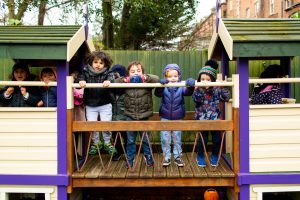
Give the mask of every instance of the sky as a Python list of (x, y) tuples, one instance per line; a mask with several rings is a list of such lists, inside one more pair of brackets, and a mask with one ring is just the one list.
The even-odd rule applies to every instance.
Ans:
[(198, 4), (196, 18), (195, 16), (196, 22), (200, 22), (203, 17), (207, 16), (211, 13), (211, 9), (215, 7), (216, 3), (216, 0), (200, 0), (200, 3)]

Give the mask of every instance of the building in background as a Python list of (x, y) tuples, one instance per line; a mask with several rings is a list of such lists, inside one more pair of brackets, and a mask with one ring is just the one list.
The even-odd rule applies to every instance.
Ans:
[[(222, 0), (220, 8), (220, 14), (222, 18), (300, 18), (300, 0), (251, 0), (247, 1), (237, 0)], [(216, 12), (213, 8), (211, 14), (198, 23), (190, 35), (182, 41), (179, 45), (179, 50), (203, 49), (207, 49), (212, 35), (215, 27)]]

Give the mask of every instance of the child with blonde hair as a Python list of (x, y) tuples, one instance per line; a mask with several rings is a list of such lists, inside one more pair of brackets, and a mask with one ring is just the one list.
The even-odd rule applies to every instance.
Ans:
[[(184, 96), (191, 96), (194, 90), (195, 80), (189, 77), (186, 82), (187, 87), (174, 87), (156, 88), (155, 93), (156, 97), (162, 97), (159, 113), (162, 121), (173, 120), (180, 120), (184, 118), (185, 114), (185, 109)], [(181, 131), (173, 131), (172, 135), (170, 131), (161, 131), (160, 133), (162, 149), (164, 157), (163, 166), (169, 166), (171, 162), (171, 142), (173, 139), (173, 146), (174, 162), (177, 166), (182, 167), (185, 165), (181, 157), (182, 153)], [(164, 78), (160, 79), (161, 84), (182, 82), (182, 76), (180, 68), (177, 64), (169, 64), (163, 69), (163, 74)]]

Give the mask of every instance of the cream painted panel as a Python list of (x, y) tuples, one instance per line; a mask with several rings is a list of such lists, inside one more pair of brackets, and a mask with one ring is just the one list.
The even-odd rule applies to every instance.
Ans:
[[(232, 131), (226, 131), (226, 144), (225, 142), (226, 146), (226, 153), (229, 153), (233, 152), (233, 140), (232, 142), (233, 138)], [(230, 102), (226, 102), (225, 105), (225, 119), (228, 120), (232, 120), (232, 103)]]
[(296, 129), (300, 130), (300, 116), (266, 116), (262, 117), (251, 117), (249, 127), (250, 131), (257, 130), (283, 130), (287, 129), (291, 130), (292, 129)]
[(56, 114), (57, 116), (56, 108), (45, 109), (29, 108), (0, 108), (0, 164), (0, 171), (4, 174), (57, 174), (57, 125)]
[(265, 158), (261, 159), (251, 159), (250, 162), (250, 172), (291, 172), (300, 171), (300, 159), (298, 158)]
[(251, 131), (250, 138), (250, 144), (293, 144), (297, 143), (300, 144), (300, 130), (263, 130), (259, 131)]
[(300, 145), (298, 144), (266, 144), (262, 145), (250, 145), (250, 159), (261, 158), (297, 158), (300, 160), (299, 158), (300, 154)]
[[(29, 118), (42, 119), (40, 118), (47, 119), (56, 119), (57, 114), (56, 109), (51, 111), (40, 111), (36, 109), (31, 111), (32, 112), (26, 111), (18, 110), (11, 108), (9, 108), (13, 110), (9, 111), (3, 111), (3, 107), (2, 110), (0, 107), (0, 119), (9, 119), (7, 118), (14, 119), (20, 119)], [(16, 111), (13, 111), (14, 110)]]
[(53, 161), (57, 160), (57, 151), (56, 147), (37, 147), (33, 148), (15, 147), (0, 147), (0, 160), (4, 160), (8, 161), (9, 160), (14, 161), (12, 160), (27, 161)]
[(0, 161), (0, 168), (1, 174), (47, 174), (52, 175), (57, 174), (57, 161)]
[[(296, 115), (300, 115), (300, 110), (299, 106), (290, 108), (281, 108), (278, 106), (283, 106), (281, 105), (275, 105), (277, 106), (276, 108), (262, 109), (264, 108), (258, 109), (256, 109), (250, 108), (249, 116), (251, 117), (256, 116), (285, 116)], [(294, 104), (292, 105), (296, 105), (298, 104)]]
[(19, 147), (23, 146), (25, 147), (32, 146), (30, 147), (37, 146), (41, 146), (56, 147), (57, 145), (57, 134), (52, 132), (42, 132), (34, 133), (34, 132), (23, 134), (25, 133), (1, 133), (0, 131), (0, 147), (18, 146)]
[(34, 119), (30, 122), (19, 122), (17, 123), (12, 121), (10, 122), (0, 122), (1, 132), (21, 132), (25, 133), (32, 132), (41, 132), (41, 130), (43, 130), (49, 132), (55, 132), (57, 131), (56, 122), (48, 122), (46, 121), (37, 123)]

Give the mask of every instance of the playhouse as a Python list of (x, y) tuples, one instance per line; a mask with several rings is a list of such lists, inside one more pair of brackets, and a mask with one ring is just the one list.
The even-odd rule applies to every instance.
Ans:
[[(239, 101), (235, 106), (233, 103), (233, 110), (239, 109), (239, 128), (240, 132), (239, 147), (240, 162), (237, 177), (237, 183), (240, 188), (240, 199), (249, 200), (259, 200), (263, 199), (263, 193), (274, 192), (294, 192), (295, 199), (299, 199), (300, 169), (300, 129), (299, 122), (300, 108), (299, 104), (259, 105), (249, 105), (249, 84), (259, 83), (259, 80), (249, 79), (249, 61), (258, 59), (265, 60), (279, 60), (280, 64), (285, 67), (287, 74), (291, 75), (291, 60), (295, 56), (300, 56), (300, 21), (296, 19), (224, 19), (219, 21), (218, 28), (218, 32), (215, 32), (211, 40), (208, 57), (221, 60), (222, 64), (222, 70), (225, 76), (229, 74), (228, 69), (229, 61), (234, 59), (237, 63), (237, 69), (239, 76)], [(293, 87), (288, 85), (284, 85), (285, 97), (291, 97)], [(285, 82), (299, 82), (299, 79), (292, 79)]]
[[(0, 200), (9, 200), (12, 193), (31, 194), (43, 194), (45, 199), (50, 200), (85, 199), (85, 188), (106, 188), (134, 188), (138, 190), (145, 187), (152, 188), (194, 188), (221, 187), (226, 188), (227, 198), (231, 200), (261, 200), (267, 192), (295, 192), (294, 197), (299, 199), (300, 185), (300, 125), (300, 106), (296, 104), (264, 105), (249, 105), (249, 85), (261, 81), (256, 79), (249, 79), (249, 59), (268, 59), (277, 60), (286, 67), (287, 72), (291, 72), (290, 66), (292, 57), (300, 55), (300, 20), (276, 20), (258, 19), (254, 20), (230, 19), (219, 19), (217, 29), (211, 40), (208, 56), (221, 61), (223, 76), (229, 76), (229, 60), (237, 61), (237, 74), (232, 75), (229, 82), (196, 83), (196, 87), (213, 86), (232, 87), (232, 102), (227, 104), (225, 119), (216, 121), (193, 120), (193, 114), (188, 114), (184, 120), (161, 122), (156, 114), (148, 121), (130, 121), (96, 122), (74, 121), (73, 116), (73, 88), (78, 86), (69, 75), (70, 65), (82, 66), (84, 54), (95, 50), (84, 26), (48, 26), (0, 27), (0, 57), (20, 61), (27, 61), (32, 67), (45, 66), (55, 66), (57, 70), (57, 83), (58, 97), (58, 108), (22, 108), (0, 107)], [(106, 154), (93, 156), (85, 155), (79, 162), (76, 155), (77, 144), (73, 140), (78, 133), (88, 134), (99, 130), (122, 131), (145, 131), (178, 130), (189, 131), (193, 134), (198, 131), (215, 130), (226, 131), (226, 150), (231, 156), (231, 160), (223, 155), (216, 169), (209, 166), (204, 168), (197, 166), (193, 152), (184, 152), (183, 157), (186, 165), (180, 168), (172, 164), (164, 169), (160, 164), (163, 158), (159, 152), (154, 153), (155, 166), (150, 168), (145, 165), (142, 155), (137, 156), (137, 167), (131, 170), (124, 167), (125, 160), (111, 162), (111, 157)], [(114, 82), (110, 87), (163, 87), (159, 83), (122, 86)], [(293, 90), (289, 85), (284, 85), (285, 96), (290, 97)], [(43, 86), (45, 83), (29, 81), (21, 85)], [(300, 79), (284, 78), (281, 83), (300, 82)], [(11, 84), (19, 84), (0, 80), (0, 86)], [(102, 84), (87, 84), (87, 87), (102, 87)], [(185, 83), (177, 83), (176, 87), (184, 87)]]
[[(90, 38), (86, 37), (86, 31), (84, 26), (28, 26), (24, 27), (12, 26), (0, 27), (0, 58), (10, 59), (16, 61), (25, 61), (32, 67), (56, 67), (57, 71), (57, 76), (58, 104), (57, 108), (18, 108), (0, 107), (0, 125), (1, 123), (0, 136), (0, 200), (9, 200), (10, 194), (17, 193), (34, 193), (45, 194), (45, 199), (67, 199), (67, 187), (70, 181), (67, 172), (66, 135), (66, 90), (65, 86), (66, 78), (69, 74), (69, 64), (79, 65), (85, 53), (95, 50)], [(33, 82), (28, 84), (43, 85), (43, 82)], [(0, 80), (2, 86), (7, 84)]]

